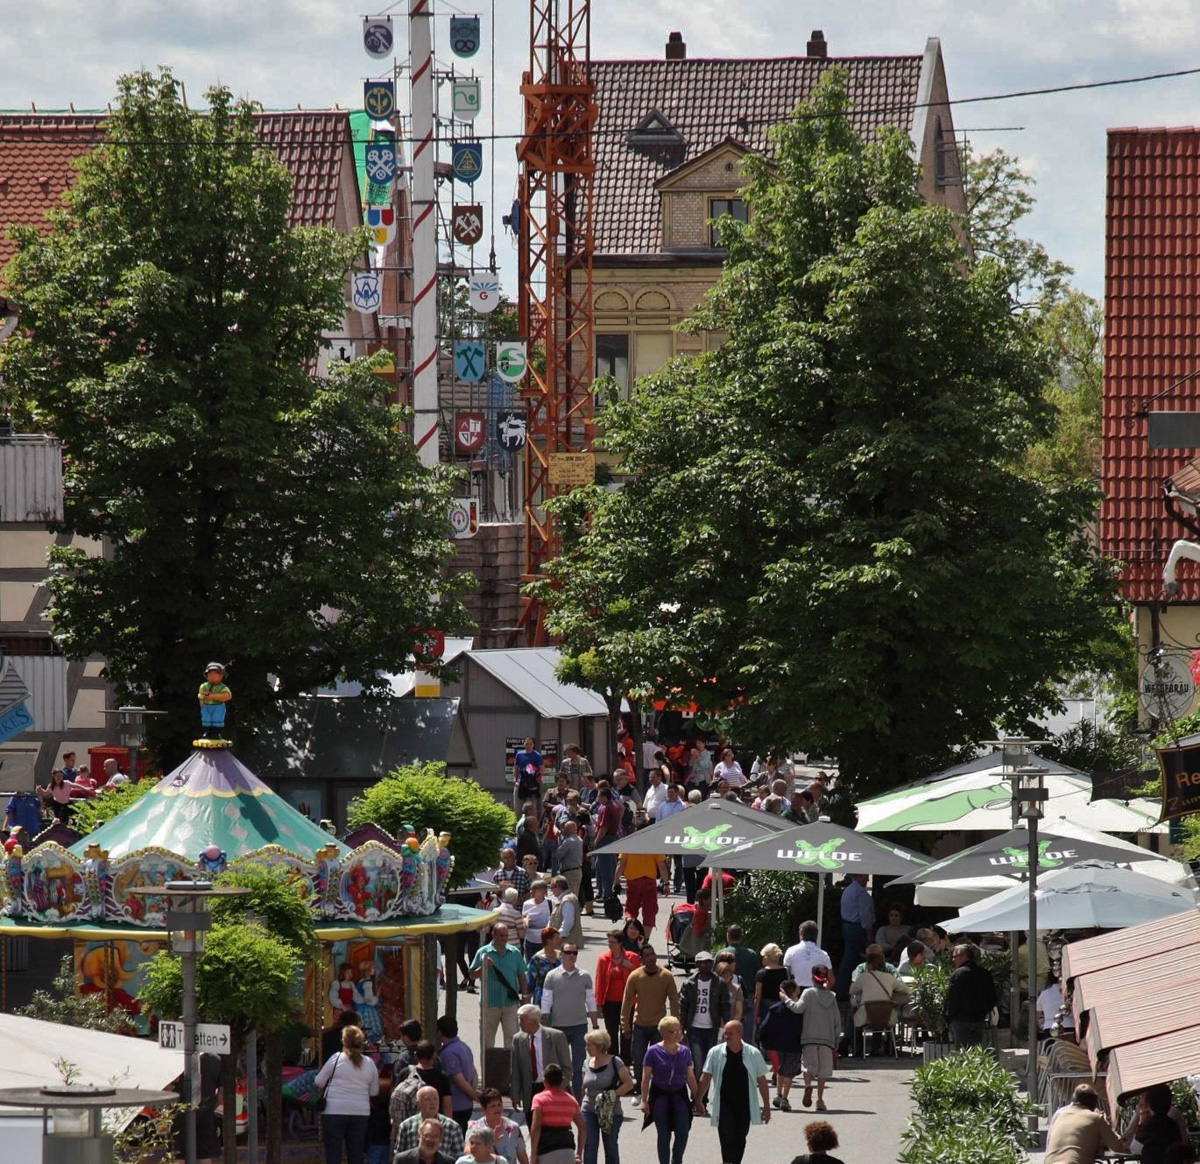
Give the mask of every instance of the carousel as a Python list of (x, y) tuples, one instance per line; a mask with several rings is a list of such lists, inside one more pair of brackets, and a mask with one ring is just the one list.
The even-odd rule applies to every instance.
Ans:
[(110, 1007), (125, 1009), (133, 1028), (150, 1032), (137, 998), (143, 967), (167, 941), (167, 898), (148, 891), (172, 881), (209, 878), (227, 868), (261, 866), (284, 870), (312, 910), (322, 956), (304, 966), (304, 1022), (317, 1037), (345, 1008), (357, 1011), (367, 1038), (380, 1045), (398, 1038), (400, 1022), (415, 1016), (431, 1030), (437, 1011), (437, 941), (490, 925), (494, 914), (446, 902), (446, 889), (453, 867), (449, 834), (396, 838), (376, 827), (352, 849), (312, 822), (240, 763), (218, 732), (224, 721), (207, 714), (201, 687), (202, 716), (208, 735), (192, 742), (196, 750), (133, 805), (69, 846), (42, 833), (25, 853), (19, 844), (5, 857), (0, 934), (71, 942), (79, 992), (104, 994)]

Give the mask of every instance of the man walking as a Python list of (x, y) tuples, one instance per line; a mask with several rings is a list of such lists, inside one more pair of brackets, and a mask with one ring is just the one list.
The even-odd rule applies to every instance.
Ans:
[(583, 1095), (582, 1084), (585, 1054), (584, 1040), (589, 1020), (594, 1030), (599, 1024), (599, 1014), (591, 976), (578, 969), (578, 946), (568, 940), (561, 950), (563, 964), (550, 972), (544, 981), (540, 1005), (543, 1021), (550, 1028), (560, 1030), (566, 1037), (570, 1047), (572, 1068), (572, 1089), (577, 1099), (582, 1103)]
[(712, 1082), (710, 1123), (717, 1127), (723, 1164), (742, 1164), (751, 1124), (769, 1124), (771, 1112), (768, 1078), (769, 1069), (760, 1051), (744, 1041), (742, 1023), (730, 1020), (723, 1026), (724, 1040), (710, 1050), (704, 1061), (699, 1083), (700, 1100), (697, 1105), (697, 1115), (705, 1115), (704, 1099)]
[(583, 754), (581, 749), (577, 744), (571, 743), (565, 747), (566, 757), (560, 766), (558, 775), (567, 777), (568, 785), (572, 790), (579, 791), (582, 786), (584, 776), (589, 776), (593, 773), (590, 763)]
[(800, 942), (788, 948), (784, 956), (783, 963), (793, 980), (805, 988), (813, 982), (812, 971), (817, 965), (832, 969), (832, 963), (828, 954), (816, 944), (819, 929), (815, 921), (809, 920), (802, 923), (799, 929)]
[(953, 1045), (956, 1049), (982, 1043), (985, 1018), (996, 1004), (995, 982), (990, 972), (977, 963), (978, 948), (965, 942), (953, 948), (953, 970), (949, 977), (944, 1008), (944, 1015), (950, 1027)]
[(564, 875), (560, 874), (551, 879), (551, 911), (549, 925), (557, 930), (564, 940), (573, 944), (578, 948), (583, 945), (583, 935), (581, 919), (581, 910), (577, 896), (570, 891), (568, 879)]
[(558, 872), (567, 879), (569, 893), (578, 898), (581, 884), (585, 851), (583, 840), (578, 834), (578, 826), (574, 820), (565, 819), (561, 827), (561, 839), (557, 847)]
[(626, 1038), (632, 1038), (631, 1052), (633, 1069), (640, 1089), (642, 1065), (647, 1049), (661, 1040), (658, 1022), (669, 1014), (679, 1018), (679, 995), (673, 976), (657, 964), (657, 952), (651, 945), (644, 945), (641, 951), (642, 965), (630, 973), (626, 982), (621, 1014), (621, 1033)]
[(532, 1097), (544, 1089), (544, 1069), (550, 1063), (558, 1064), (566, 1074), (572, 1070), (571, 1050), (567, 1039), (562, 1031), (543, 1025), (541, 1011), (537, 1006), (531, 1004), (520, 1007), (518, 1014), (519, 1030), (511, 1041), (510, 1093), (513, 1109), (520, 1109), (525, 1116), (526, 1126), (530, 1126)]
[(745, 1028), (753, 1032), (757, 1031), (757, 1016), (754, 1012), (754, 998), (757, 973), (762, 969), (762, 960), (759, 953), (743, 944), (743, 930), (738, 924), (727, 926), (725, 949), (732, 951), (735, 957), (735, 969), (745, 996), (745, 1015), (742, 1021)]
[(528, 995), (524, 959), (516, 946), (509, 943), (509, 929), (504, 923), (498, 922), (493, 927), (492, 940), (477, 951), (469, 967), (472, 980), (480, 979), (487, 959), (488, 968), (482, 1000), (484, 1011), (482, 1042), (484, 1048), (493, 1045), (497, 1028), (502, 1030), (504, 1043), (510, 1043), (517, 1031), (517, 1008)]
[(658, 910), (658, 888), (660, 884), (666, 887), (668, 875), (665, 855), (620, 854), (618, 859), (617, 878), (625, 877), (626, 891), (625, 918), (637, 919), (640, 911), (642, 924), (647, 936), (654, 929)]
[[(610, 787), (601, 784), (597, 798), (596, 828), (593, 849), (597, 849), (621, 836), (623, 812), (623, 803), (615, 798)], [(592, 862), (596, 880), (596, 897), (601, 902), (612, 895), (617, 858), (614, 852), (603, 853), (593, 852)]]
[(534, 738), (529, 736), (525, 738), (523, 747), (515, 753), (513, 771), (514, 809), (518, 816), (522, 816), (522, 808), (526, 801), (533, 800), (535, 814), (540, 808), (542, 777), (544, 762), (541, 753), (536, 749)]
[(475, 1104), (479, 1099), (480, 1093), (477, 1088), (477, 1078), (472, 1052), (465, 1042), (458, 1038), (458, 1025), (456, 1020), (446, 1014), (437, 1019), (436, 1031), (441, 1048), (441, 1058), (442, 1070), (449, 1079), (451, 1087), (451, 1115), (459, 1129), (465, 1129)]
[(679, 1018), (684, 1028), (694, 1065), (703, 1065), (709, 1052), (717, 1042), (718, 1033), (732, 1017), (732, 1002), (729, 989), (725, 982), (713, 974), (714, 958), (712, 953), (706, 950), (698, 952), (695, 958), (696, 973), (686, 980), (679, 994)]

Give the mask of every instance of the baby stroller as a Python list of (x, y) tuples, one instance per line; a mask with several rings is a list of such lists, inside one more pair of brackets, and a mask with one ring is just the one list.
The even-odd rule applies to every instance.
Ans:
[(694, 934), (693, 925), (696, 909), (695, 905), (683, 901), (671, 908), (666, 929), (667, 960), (669, 968), (693, 969), (695, 954), (700, 950), (700, 939)]

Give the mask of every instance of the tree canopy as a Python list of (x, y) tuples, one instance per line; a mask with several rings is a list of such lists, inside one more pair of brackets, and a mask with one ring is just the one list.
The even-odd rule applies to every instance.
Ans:
[(71, 658), (100, 652), (121, 694), (148, 692), (151, 704), (173, 714), (149, 725), (169, 767), (196, 733), (196, 690), (208, 659), (231, 663), (232, 723), (252, 724), (274, 716), (274, 702), (345, 676), (375, 688), (377, 673), (402, 669), (420, 629), (457, 629), (466, 618), (456, 596), (467, 582), (439, 574), (448, 554), (448, 471), (420, 466), (399, 409), (389, 406), (365, 359), (317, 373), (324, 333), (342, 332), (347, 273), (367, 252), (363, 236), (289, 225), (292, 178), (271, 152), (255, 141), (252, 104), (215, 87), (202, 114), (185, 108), (180, 83), (165, 71), (123, 77), (102, 145), (84, 161), (49, 234), (16, 228), (19, 249), (4, 277), (21, 307), (22, 331), (7, 343), (5, 377), (26, 416), (64, 441), (65, 531), (107, 546), (104, 556), (66, 545), (53, 548), (50, 586), (54, 635)]
[(552, 568), (554, 618), (580, 629), (568, 651), (581, 656), (588, 621), (594, 643), (621, 660), (635, 659), (652, 688), (731, 710), (738, 739), (835, 753), (856, 794), (917, 777), (1007, 714), (1021, 719), (1057, 702), (1056, 682), (1086, 665), (1110, 626), (1101, 609), (1111, 592), (1110, 573), (1082, 536), (1093, 494), (1073, 480), (1037, 480), (1024, 469), (1027, 450), (1051, 430), (1052, 414), (1043, 397), (1049, 362), (1027, 313), (1012, 310), (1010, 267), (986, 256), (967, 264), (951, 213), (921, 201), (908, 140), (897, 133), (865, 143), (849, 124), (845, 73), (832, 68), (800, 115), (775, 133), (773, 159), (750, 157), (745, 164), (749, 224), (726, 223), (721, 237), (729, 255), (719, 282), (689, 326), (728, 336), (715, 352), (675, 360), (603, 410), (603, 440), (628, 478), (618, 492), (589, 491), (561, 504), (581, 520), (565, 523), (565, 551)]

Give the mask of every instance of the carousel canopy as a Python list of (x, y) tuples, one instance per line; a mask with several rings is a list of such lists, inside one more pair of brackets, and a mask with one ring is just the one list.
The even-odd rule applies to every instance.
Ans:
[(205, 847), (216, 844), (231, 861), (271, 845), (312, 861), (318, 850), (333, 845), (346, 854), (346, 847), (298, 811), (247, 769), (227, 748), (196, 750), (185, 762), (161, 780), (137, 802), (72, 846), (70, 851), (81, 858), (89, 846), (100, 846), (114, 860), (138, 850), (156, 846), (194, 863)]

